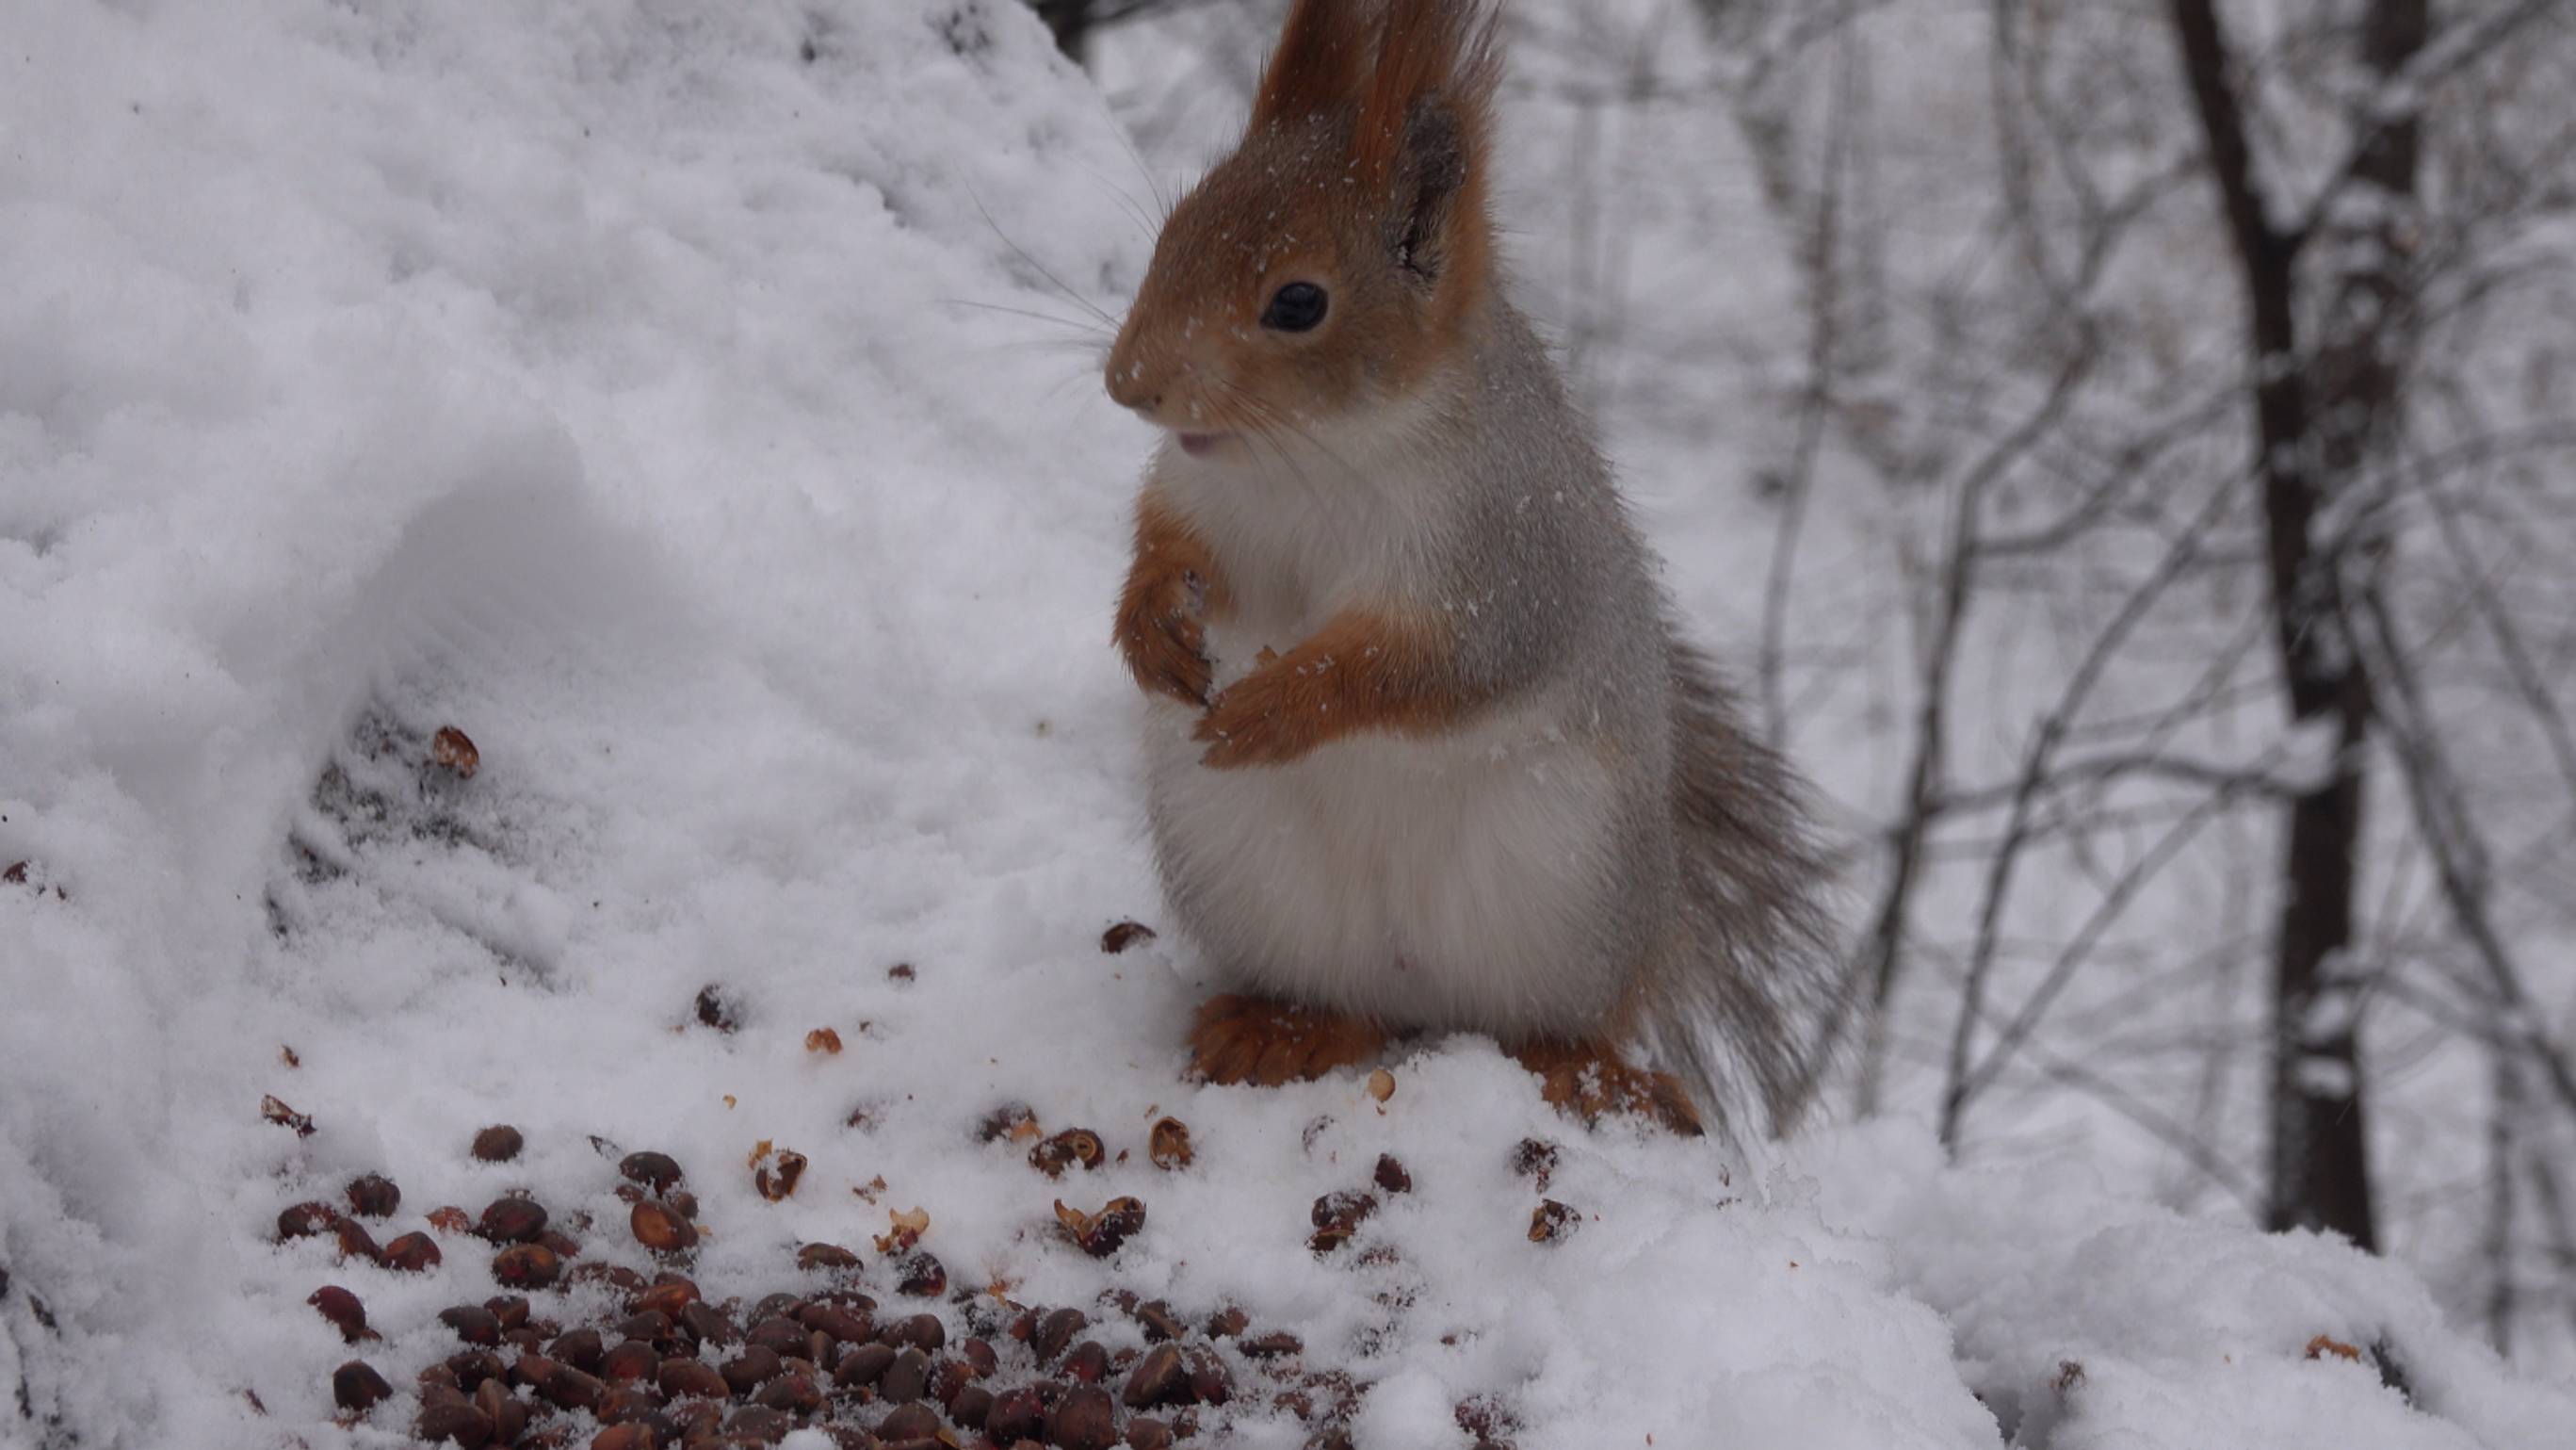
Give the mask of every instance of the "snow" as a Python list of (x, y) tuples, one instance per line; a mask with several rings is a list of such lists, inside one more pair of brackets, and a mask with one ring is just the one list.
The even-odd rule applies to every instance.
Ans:
[(2295, 1060), (2293, 1077), (2302, 1092), (2312, 1097), (2330, 1099), (2349, 1099), (2357, 1088), (2356, 1076), (2351, 1063), (2338, 1058), (2315, 1055), (2304, 1055)]
[[(326, 1281), (356, 1288), (384, 1341), (363, 1351), (398, 1387), (454, 1345), (435, 1311), (493, 1289), (465, 1240), (427, 1277), (338, 1262), (323, 1240), (270, 1243), (278, 1210), (380, 1169), (405, 1192), (389, 1234), (523, 1186), (558, 1210), (616, 1208), (600, 1138), (678, 1157), (713, 1231), (697, 1271), (712, 1296), (766, 1291), (797, 1241), (867, 1242), (916, 1205), (954, 1284), (1084, 1305), (1112, 1282), (1196, 1308), (1236, 1300), (1370, 1382), (1360, 1444), (1463, 1444), (1454, 1405), (1498, 1396), (1526, 1445), (1914, 1446), (2051, 1445), (2533, 1445), (2576, 1410), (2576, 1391), (2515, 1380), (2397, 1269), (2325, 1243), (2151, 1211), (2088, 1184), (2079, 1157), (1953, 1171), (1916, 1127), (1829, 1128), (1746, 1165), (1703, 1145), (1563, 1123), (1488, 1042), (1413, 1048), (1382, 1105), (1351, 1075), (1271, 1092), (1185, 1087), (1176, 1043), (1201, 984), (1185, 942), (1101, 953), (1109, 922), (1160, 917), (1139, 833), (1128, 689), (1104, 640), (1143, 433), (1098, 398), (1092, 315), (1131, 289), (1151, 243), (1121, 194), (1149, 189), (1097, 95), (1004, 0), (715, 5), (575, 0), (540, 6), (18, 0), (0, 22), (0, 770), (0, 862), (29, 861), (24, 888), (0, 886), (0, 1382), (24, 1395), (0, 1445), (400, 1444), (408, 1398), (335, 1426), (328, 1372), (351, 1352), (303, 1300)], [(1015, 1100), (1132, 1158), (1055, 1183), (973, 1127)], [(1416, 1180), (1362, 1231), (1385, 1263), (1306, 1248), (1312, 1199), (1362, 1182), (1387, 1152)], [(1051, 1201), (1146, 1200), (1149, 1226), (1104, 1267), (1053, 1235)], [(1528, 1242), (1536, 1191), (1510, 1165), (1525, 1136), (1563, 1145), (1547, 1194), (1584, 1214), (1569, 1240)], [(812, 1158), (799, 1193), (768, 1204), (739, 1165), (765, 1139)], [(2366, 1365), (2305, 1353), (2314, 1335), (2395, 1347), (2417, 1396), (2411, 1408)], [(1168, 1112), (1191, 1123), (1198, 1160), (1178, 1174), (1145, 1163), (1145, 1127)], [(470, 781), (419, 767), (425, 736), (453, 724), (480, 747)], [(471, 1161), (473, 1131), (506, 1120), (528, 1135), (519, 1162)], [(1298, 1445), (1287, 1417), (1248, 1415), (1232, 1444)], [(691, 1002), (719, 983), (740, 1030), (694, 1026)], [(266, 1093), (317, 1119), (309, 1139), (260, 1120)]]
[(2326, 790), (2344, 759), (2343, 725), (2332, 715), (2322, 714), (2292, 723), (2275, 748), (2278, 755), (2270, 773), (2286, 790), (2303, 793)]
[[(2084, 1447), (2187, 1445), (2308, 1446), (2543, 1446), (2563, 1439), (2567, 1390), (2513, 1380), (2486, 1351), (2444, 1327), (2428, 1293), (2404, 1269), (2310, 1232), (2261, 1237), (2113, 1195), (2064, 1163), (2041, 1184), (2022, 1174), (1939, 1170), (1930, 1147), (1902, 1130), (1879, 1128), (1838, 1134), (1808, 1156), (1824, 1201), (1840, 1205), (1850, 1224), (1891, 1244), (1897, 1282), (1951, 1323), (1963, 1366), (2024, 1444)], [(2379, 1358), (2409, 1386), (2405, 1395), (2383, 1382)]]

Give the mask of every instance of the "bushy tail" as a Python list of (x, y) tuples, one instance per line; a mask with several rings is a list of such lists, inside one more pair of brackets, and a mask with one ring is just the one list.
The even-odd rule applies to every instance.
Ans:
[(1675, 707), (1675, 816), (1682, 898), (1675, 936), (1662, 953), (1646, 1028), (1654, 1056), (1685, 1079), (1728, 1134), (1746, 1140), (1788, 1131), (1808, 1106), (1828, 1062), (1837, 996), (1844, 990), (1826, 907), (1833, 869), (1813, 837), (1796, 778), (1778, 755), (1747, 732), (1732, 698), (1701, 653), (1677, 640), (1670, 650)]

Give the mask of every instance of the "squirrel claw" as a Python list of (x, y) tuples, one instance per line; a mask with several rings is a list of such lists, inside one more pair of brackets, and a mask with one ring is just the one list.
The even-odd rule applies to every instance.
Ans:
[(1176, 699), (1204, 710), (1209, 702), (1207, 672), (1202, 661), (1202, 668), (1194, 672), (1168, 669), (1160, 673), (1153, 682), (1155, 688)]
[(1589, 1125), (1609, 1113), (1648, 1117), (1680, 1137), (1701, 1137), (1705, 1130), (1685, 1088), (1672, 1074), (1635, 1067), (1621, 1061), (1614, 1051), (1595, 1043), (1535, 1042), (1515, 1050), (1513, 1055), (1542, 1081), (1542, 1097), (1552, 1105), (1577, 1114)]
[(1245, 995), (1224, 994), (1202, 1004), (1191, 1037), (1192, 1060), (1187, 1074), (1192, 1080), (1217, 1085), (1250, 1084), (1269, 1087), (1309, 1079), (1374, 1056), (1387, 1041), (1383, 1031), (1358, 1019)]

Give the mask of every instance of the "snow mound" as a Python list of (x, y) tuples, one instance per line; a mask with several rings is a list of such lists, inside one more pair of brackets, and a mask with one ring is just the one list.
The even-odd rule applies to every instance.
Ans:
[[(681, 1158), (711, 1233), (694, 1266), (711, 1299), (761, 1291), (799, 1242), (867, 1243), (915, 1205), (955, 1288), (1085, 1306), (1113, 1286), (1195, 1307), (1237, 1302), (1368, 1385), (1350, 1431), (1361, 1446), (1464, 1445), (1461, 1402), (1501, 1405), (1521, 1446), (1894, 1445), (2538, 1445), (2576, 1395), (2513, 1381), (2395, 1270), (2319, 1243), (2152, 1215), (2045, 1173), (1952, 1173), (1907, 1129), (1826, 1133), (1751, 1169), (1698, 1144), (1562, 1123), (1489, 1043), (1426, 1045), (1382, 1104), (1353, 1075), (1273, 1093), (1182, 1086), (1176, 1042), (1200, 983), (1186, 946), (1166, 938), (1104, 956), (1102, 928), (1158, 913), (1138, 834), (1126, 688), (1104, 643), (1140, 433), (1098, 400), (1086, 347), (1150, 249), (1127, 194), (1147, 187), (1096, 97), (1011, 0), (757, 4), (18, 0), (0, 13), (0, 272), (0, 863), (27, 863), (0, 891), (0, 1386), (0, 1444), (399, 1444), (411, 1398), (336, 1423), (329, 1370), (352, 1352), (304, 1300), (326, 1281), (356, 1288), (383, 1340), (365, 1353), (398, 1386), (457, 1346), (436, 1311), (494, 1292), (486, 1257), (455, 1236), (433, 1275), (339, 1261), (326, 1238), (273, 1242), (279, 1209), (383, 1170), (405, 1190), (393, 1232), (522, 1187), (555, 1204), (614, 1204), (596, 1137)], [(1102, 1134), (1114, 1161), (1055, 1182), (976, 1126), (1007, 1103)], [(1364, 1184), (1383, 1153), (1414, 1178), (1337, 1254), (1308, 1248), (1313, 1200)], [(1051, 1207), (1145, 1200), (1148, 1227), (1105, 1261), (1064, 1242)], [(1527, 1138), (1559, 1145), (1545, 1195), (1578, 1211), (1579, 1232), (1533, 1244)], [(764, 1139), (811, 1159), (796, 1194), (770, 1203), (739, 1164)], [(1146, 1161), (1146, 1127), (1168, 1113), (1191, 1124), (1197, 1159), (1174, 1173)], [(1302, 1444), (1290, 1412), (1246, 1406), (1228, 1443)], [(448, 725), (480, 747), (470, 780), (419, 758)], [(474, 1131), (506, 1120), (529, 1144), (512, 1163), (470, 1159)], [(272, 1094), (317, 1122), (304, 1137), (260, 1117)], [(643, 1261), (609, 1222), (589, 1251)], [(733, 1030), (697, 1020), (711, 985)], [(2317, 1334), (2368, 1352), (2307, 1356)]]

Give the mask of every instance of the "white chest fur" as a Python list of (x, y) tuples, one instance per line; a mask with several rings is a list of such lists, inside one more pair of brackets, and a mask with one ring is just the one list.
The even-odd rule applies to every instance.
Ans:
[[(1513, 1039), (1603, 1017), (1614, 981), (1593, 966), (1602, 914), (1610, 903), (1618, 801), (1592, 738), (1564, 729), (1578, 701), (1543, 692), (1435, 740), (1368, 734), (1342, 738), (1288, 764), (1214, 771), (1201, 764), (1193, 708), (1159, 698), (1146, 707), (1146, 778), (1154, 837), (1173, 905), (1214, 968), (1244, 987), (1412, 1028), (1480, 1030)], [(1422, 540), (1446, 524), (1411, 497), (1455, 497), (1455, 491), (1345, 480), (1329, 502), (1316, 502), (1272, 469), (1182, 469), (1158, 479), (1218, 553), (1236, 609), (1210, 632), (1218, 689), (1248, 674), (1263, 648), (1286, 652), (1344, 605), (1438, 605), (1422, 595)]]
[[(1613, 896), (1618, 803), (1611, 773), (1588, 733), (1566, 730), (1578, 702), (1545, 691), (1434, 740), (1361, 733), (1329, 743), (1290, 764), (1217, 771), (1201, 765), (1195, 710), (1159, 697), (1145, 708), (1149, 810), (1168, 893), (1213, 969), (1251, 990), (1367, 1016), (1390, 1025), (1480, 1030), (1511, 1038), (1598, 1019), (1610, 1009), (1615, 977), (1587, 966)], [(1427, 568), (1464, 492), (1404, 417), (1389, 416), (1295, 455), (1237, 441), (1207, 460), (1164, 454), (1153, 485), (1202, 533), (1224, 572), (1235, 611), (1209, 633), (1220, 688), (1253, 669), (1262, 648), (1286, 652), (1344, 606), (1443, 608)]]
[(1616, 807), (1606, 766), (1584, 745), (1554, 732), (1547, 702), (1431, 742), (1368, 734), (1333, 742), (1288, 765), (1219, 771), (1200, 765), (1193, 710), (1167, 701), (1147, 707), (1149, 805), (1167, 889), (1214, 969), (1250, 989), (1370, 1017), (1391, 1025), (1480, 1030), (1511, 1038), (1596, 1019), (1609, 1010), (1609, 978), (1584, 968), (1607, 901)]

